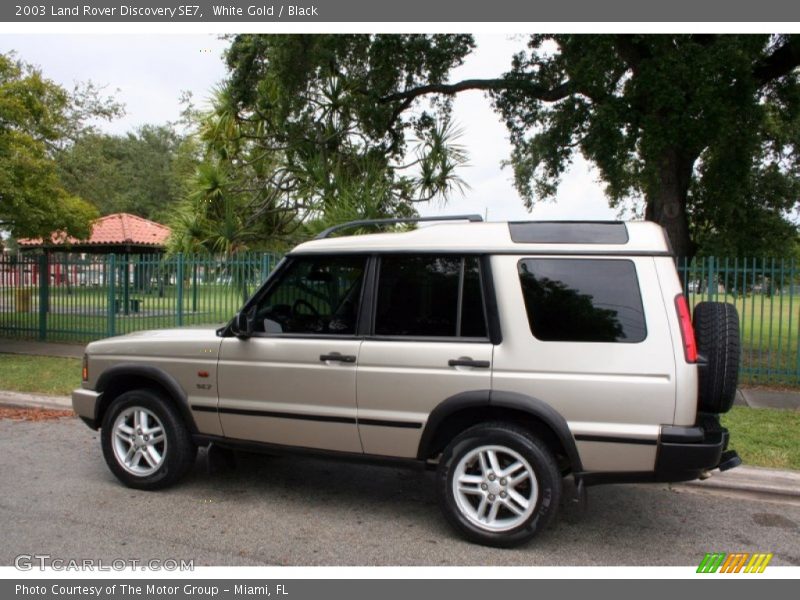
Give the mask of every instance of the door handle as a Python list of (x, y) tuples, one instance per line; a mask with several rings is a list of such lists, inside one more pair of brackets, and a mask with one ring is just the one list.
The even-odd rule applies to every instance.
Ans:
[(479, 368), (489, 368), (491, 365), (490, 361), (482, 360), (476, 360), (460, 358), (458, 359), (450, 359), (448, 362), (448, 366), (453, 367), (461, 366)]
[(325, 362), (329, 361), (333, 361), (347, 363), (356, 363), (356, 356), (352, 355), (344, 355), (337, 353), (332, 353), (330, 354), (324, 354), (320, 355), (320, 361)]

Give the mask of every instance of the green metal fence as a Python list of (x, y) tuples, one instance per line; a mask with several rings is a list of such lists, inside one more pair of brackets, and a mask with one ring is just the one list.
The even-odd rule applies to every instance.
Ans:
[(5, 256), (0, 259), (0, 336), (55, 341), (83, 342), (139, 330), (202, 324), (222, 323), (228, 320), (275, 266), (279, 258), (270, 254), (243, 253), (227, 257), (203, 255), (111, 255), (82, 257), (75, 255), (39, 255)]
[[(245, 253), (227, 257), (203, 255), (114, 255), (81, 257), (74, 255), (29, 255), (0, 257), (0, 336), (55, 341), (83, 342), (144, 329), (222, 323), (229, 319), (276, 265), (280, 257), (263, 253)], [(735, 304), (739, 313), (742, 338), (742, 382), (800, 386), (800, 266), (792, 259), (756, 259), (702, 258), (690, 262), (679, 259), (678, 266), (685, 292), (692, 306), (703, 300), (726, 301)]]
[(692, 306), (703, 300), (730, 302), (736, 306), (739, 314), (742, 351), (740, 380), (745, 383), (796, 386), (800, 385), (800, 272), (794, 259), (758, 258), (741, 259), (708, 257), (691, 261), (679, 260), (678, 265), (685, 292)]

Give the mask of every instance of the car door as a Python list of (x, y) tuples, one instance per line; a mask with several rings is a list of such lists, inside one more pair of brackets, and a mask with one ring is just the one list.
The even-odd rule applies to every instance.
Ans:
[(397, 254), (378, 257), (373, 316), (370, 335), (363, 342), (359, 357), (357, 389), (359, 430), (364, 451), (370, 454), (400, 457), (415, 457), (424, 425), (430, 412), (441, 402), (461, 392), (490, 389), (493, 346), (489, 339), (479, 256), (470, 256)]
[(247, 339), (232, 337), (224, 339), (221, 347), (218, 375), (220, 421), (225, 437), (284, 445), (350, 452), (362, 452), (356, 422), (356, 369), (361, 343), (356, 334), (367, 257), (326, 255), (293, 257), (276, 279), (247, 308), (254, 311), (255, 323), (253, 336)]
[(675, 360), (667, 313), (652, 256), (530, 256), (493, 256), (492, 271), (496, 278), (502, 330), (510, 333), (494, 351), (493, 391), (515, 392), (533, 397), (553, 407), (566, 419), (575, 438), (584, 468), (589, 471), (653, 471), (661, 425), (673, 423), (675, 407)]

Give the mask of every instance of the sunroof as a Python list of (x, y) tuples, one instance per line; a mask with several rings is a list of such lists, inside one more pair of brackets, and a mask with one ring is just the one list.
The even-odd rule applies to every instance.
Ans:
[(519, 243), (563, 244), (626, 244), (629, 240), (626, 225), (621, 222), (583, 222), (551, 221), (549, 222), (509, 222), (509, 228), (512, 241)]

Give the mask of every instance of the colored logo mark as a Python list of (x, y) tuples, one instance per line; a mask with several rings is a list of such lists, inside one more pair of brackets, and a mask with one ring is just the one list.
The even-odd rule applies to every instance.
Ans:
[(706, 553), (703, 559), (697, 569), (696, 573), (763, 573), (773, 556), (773, 553), (733, 553), (729, 554), (721, 553)]

